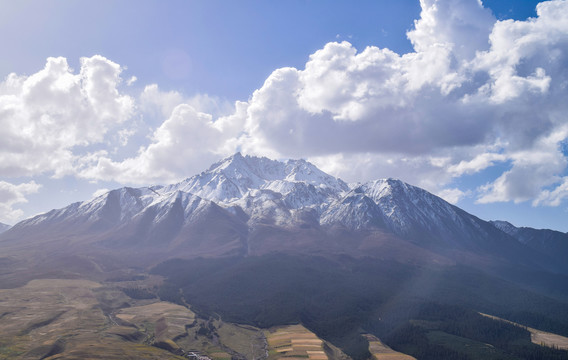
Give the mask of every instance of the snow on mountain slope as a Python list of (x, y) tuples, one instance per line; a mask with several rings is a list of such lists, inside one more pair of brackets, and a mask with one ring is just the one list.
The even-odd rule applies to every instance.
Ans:
[(45, 213), (19, 223), (15, 228), (37, 225), (47, 226), (51, 224), (66, 223), (83, 224), (88, 225), (90, 230), (106, 230), (114, 226), (120, 226), (131, 220), (138, 220), (144, 216), (146, 223), (160, 224), (171, 215), (172, 211), (177, 211), (177, 216), (182, 223), (190, 221), (197, 216), (210, 202), (192, 194), (179, 191), (163, 192), (161, 187), (143, 188), (132, 188), (126, 187), (110, 191), (89, 201), (71, 204), (67, 207)]
[(375, 201), (385, 216), (387, 227), (392, 231), (400, 235), (415, 235), (427, 233), (431, 233), (441, 236), (454, 236), (460, 234), (473, 232), (477, 235), (484, 230), (479, 225), (479, 220), (440, 198), (422, 189), (394, 179), (382, 179), (369, 182), (361, 185), (361, 190)]
[[(342, 198), (331, 204), (322, 215), (321, 220), (322, 225), (341, 224), (349, 229), (356, 230), (379, 228), (387, 230), (399, 236), (420, 243), (441, 247), (475, 248), (481, 246), (494, 246), (511, 242), (507, 235), (490, 224), (448, 203), (442, 199), (422, 189), (394, 179), (381, 179), (357, 185)], [(492, 239), (501, 239), (492, 244)]]
[(506, 221), (490, 221), (491, 225), (492, 224), (499, 229), (508, 234), (512, 236), (518, 240), (523, 243), (526, 243), (526, 239), (517, 236), (521, 230), (510, 223)]
[[(121, 236), (113, 235), (114, 240), (108, 243), (111, 246), (125, 247), (142, 245), (157, 248), (157, 251), (174, 251), (178, 253), (205, 254), (209, 251), (217, 252), (219, 246), (223, 247), (230, 243), (232, 244), (228, 250), (237, 251), (243, 246), (243, 236), (246, 232), (246, 227), (242, 221), (225, 209), (208, 200), (192, 194), (180, 191), (175, 191), (161, 195), (124, 225), (115, 231)], [(209, 239), (209, 243), (204, 239)]]
[(367, 196), (359, 188), (350, 192), (345, 196), (328, 207), (326, 211), (322, 214), (320, 221), (321, 225), (341, 225), (349, 229), (356, 230), (361, 230), (375, 228), (385, 228), (384, 216), (381, 210), (375, 202)]
[(160, 186), (150, 188), (124, 188), (113, 190), (89, 201), (71, 204), (65, 208), (51, 211), (21, 222), (1, 235), (0, 245), (25, 248), (32, 244), (42, 252), (96, 253), (110, 251), (115, 254), (120, 254), (148, 262), (173, 256), (225, 256), (229, 254), (242, 254), (246, 248), (246, 224), (242, 218), (208, 200), (192, 194), (180, 191), (164, 192)]
[(157, 199), (145, 209), (144, 213), (150, 211), (154, 213), (154, 216), (152, 222), (158, 224), (162, 222), (170, 215), (172, 211), (177, 211), (176, 217), (179, 217), (182, 223), (188, 221), (197, 213), (202, 210), (204, 206), (207, 206), (208, 201), (205, 201), (201, 198), (192, 194), (179, 191), (175, 191), (164, 195)]
[(532, 247), (541, 249), (563, 247), (568, 251), (568, 233), (561, 232), (547, 229), (536, 229), (528, 227), (517, 227), (506, 221), (490, 221), (490, 223), (504, 232), (510, 235), (522, 243)]
[(160, 194), (156, 192), (156, 188), (130, 188), (126, 187), (121, 189), (113, 190), (100, 196), (89, 202), (82, 203), (78, 209), (78, 214), (89, 214), (96, 218), (109, 217), (120, 222), (130, 219), (155, 200)]
[(258, 190), (254, 189), (248, 191), (243, 197), (243, 198), (233, 203), (239, 206), (250, 216), (249, 224), (253, 224), (259, 222), (272, 222), (277, 225), (286, 225), (292, 223), (292, 210), (285, 204), (282, 194), (271, 190), (266, 189)]
[(275, 176), (278, 162), (263, 158), (256, 162), (258, 169), (251, 167), (244, 157), (239, 153), (232, 156), (212, 165), (208, 170), (185, 180), (177, 184), (171, 185), (165, 188), (166, 192), (178, 190), (195, 194), (203, 198), (219, 202), (230, 202), (240, 199), (249, 189), (253, 188), (257, 189), (267, 181), (255, 173), (264, 171), (264, 175), (270, 178)]
[(130, 219), (141, 211), (150, 204), (160, 197), (156, 187), (150, 188), (133, 188), (126, 187), (110, 191), (91, 200), (72, 204), (64, 208), (55, 210), (39, 215), (16, 224), (15, 228), (36, 225), (44, 225), (61, 223), (62, 222), (80, 224), (89, 224), (95, 228), (104, 229), (124, 222)]

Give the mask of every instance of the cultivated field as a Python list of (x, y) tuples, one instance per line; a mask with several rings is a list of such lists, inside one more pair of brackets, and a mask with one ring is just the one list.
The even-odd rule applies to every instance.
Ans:
[(378, 338), (370, 334), (364, 334), (365, 338), (369, 341), (369, 350), (375, 360), (416, 360), (414, 357), (395, 351), (390, 348), (382, 343)]
[(324, 360), (345, 359), (348, 357), (330, 344), (323, 341), (310, 331), (301, 325), (289, 325), (291, 326), (278, 327), (265, 331), (268, 344), (268, 360), (282, 359), (291, 360)]

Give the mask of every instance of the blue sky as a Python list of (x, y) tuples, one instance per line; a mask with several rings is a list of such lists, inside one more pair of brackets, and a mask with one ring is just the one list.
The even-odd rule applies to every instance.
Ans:
[[(357, 7), (348, 1), (171, 1), (166, 4), (159, 1), (102, 1), (93, 2), (51, 1), (24, 1), (2, 5), (2, 30), (6, 37), (7, 52), (20, 55), (2, 59), (2, 73), (32, 73), (43, 67), (48, 56), (64, 56), (76, 68), (80, 57), (100, 54), (124, 66), (142, 82), (151, 83), (185, 92), (215, 94), (232, 100), (245, 99), (256, 89), (260, 87), (274, 69), (288, 66), (303, 67), (309, 55), (331, 41), (348, 40), (361, 49), (369, 45), (379, 45), (401, 53), (411, 51), (412, 47), (405, 34), (419, 15), (420, 7), (418, 1), (361, 1)], [(184, 53), (189, 59), (188, 71), (176, 76), (163, 69), (169, 55)]]
[(46, 1), (0, 2), (0, 126), (0, 221), (11, 224), (38, 213), (91, 198), (94, 192), (126, 185), (135, 186), (174, 182), (204, 170), (211, 162), (237, 151), (276, 158), (306, 158), (325, 170), (348, 181), (364, 181), (380, 177), (396, 177), (429, 190), (484, 219), (505, 219), (518, 226), (548, 227), (568, 232), (567, 211), (568, 183), (565, 147), (566, 137), (567, 53), (566, 0), (542, 3), (540, 15), (534, 10), (539, 1), (472, 0), (338, 1)]

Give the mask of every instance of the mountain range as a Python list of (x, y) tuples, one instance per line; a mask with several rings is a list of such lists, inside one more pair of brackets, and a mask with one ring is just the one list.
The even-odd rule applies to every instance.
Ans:
[(363, 183), (349, 184), (324, 172), (305, 160), (290, 160), (283, 162), (237, 153), (212, 165), (208, 170), (173, 185), (115, 189), (88, 201), (75, 203), (22, 221), (0, 235), (0, 246), (15, 249), (33, 247), (42, 254), (72, 255), (110, 253), (148, 264), (173, 257), (192, 257), (247, 256), (278, 252), (307, 253), (345, 253), (357, 256), (395, 257), (405, 261), (417, 261), (481, 263), (489, 258), (539, 267), (556, 272), (568, 271), (565, 259), (568, 254), (568, 235), (550, 230), (518, 228), (502, 221), (486, 222), (422, 189), (395, 179), (381, 179)]

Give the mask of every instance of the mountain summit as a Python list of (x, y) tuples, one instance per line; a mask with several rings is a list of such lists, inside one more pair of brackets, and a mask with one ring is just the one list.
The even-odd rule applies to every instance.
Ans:
[[(262, 157), (243, 156), (240, 152), (232, 156), (224, 159), (212, 165), (208, 170), (187, 179), (177, 184), (166, 187), (166, 192), (174, 189), (192, 193), (212, 201), (228, 204), (240, 199), (253, 190), (268, 190), (286, 195), (297, 190), (298, 186), (306, 187), (311, 185), (318, 193), (327, 194), (336, 194), (348, 190), (347, 184), (341, 180), (327, 174), (320, 170), (312, 164), (304, 160), (289, 160), (281, 162)], [(296, 205), (300, 207), (309, 205), (305, 203)]]

